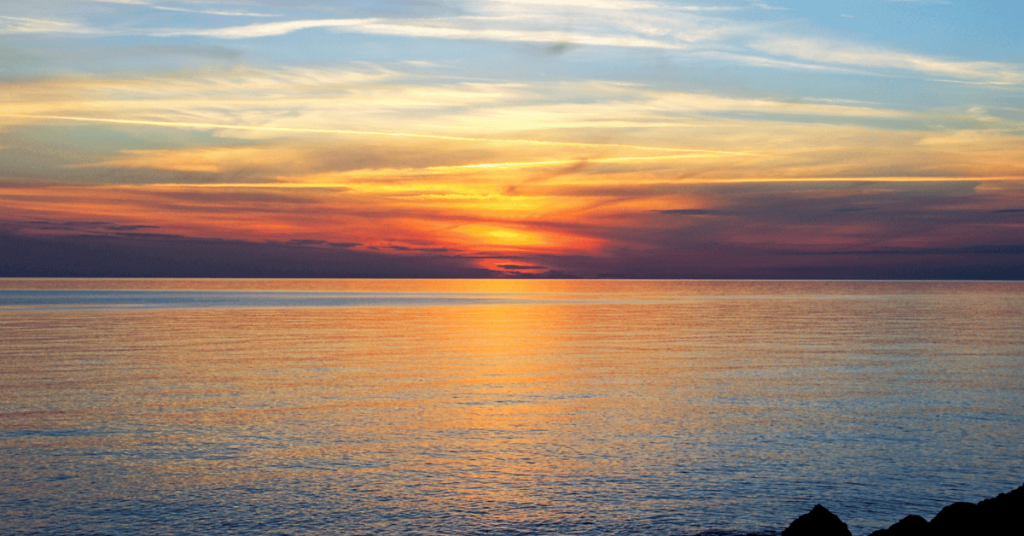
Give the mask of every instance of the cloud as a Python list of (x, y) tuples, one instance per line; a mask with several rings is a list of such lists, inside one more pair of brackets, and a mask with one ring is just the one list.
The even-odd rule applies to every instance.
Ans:
[(709, 111), (714, 112), (735, 111), (793, 115), (810, 115), (826, 117), (865, 117), (888, 118), (908, 118), (916, 115), (911, 112), (858, 105), (840, 104), (824, 104), (816, 102), (784, 101), (769, 99), (739, 98), (710, 94), (648, 91), (644, 93), (650, 100), (641, 105), (666, 111)]
[(257, 176), (274, 164), (287, 164), (280, 161), (281, 157), (268, 147), (251, 146), (253, 147), (208, 147), (185, 150), (121, 150), (121, 157), (71, 167), (142, 168), (157, 169), (190, 173), (218, 174), (230, 171), (236, 177), (240, 169), (251, 169)]
[(42, 33), (47, 34), (82, 34), (93, 35), (102, 33), (101, 31), (75, 23), (63, 21), (5, 16), (0, 16), (0, 34)]
[(543, 270), (546, 268), (543, 266), (529, 265), (507, 264), (499, 264), (498, 266), (503, 269), (508, 270)]
[(200, 10), (170, 7), (166, 6), (150, 5), (152, 9), (168, 11), (172, 11), (194, 13), (222, 16), (243, 17), (278, 17), (281, 15), (275, 14), (255, 13), (251, 12), (237, 11)]
[[(642, 9), (655, 9), (664, 7), (658, 3), (629, 0), (485, 0), (485, 3), (500, 6), (509, 6), (514, 9), (518, 9), (525, 5), (544, 8), (561, 9), (569, 8), (591, 10), (603, 10), (624, 11)], [(698, 6), (682, 6), (681, 9), (708, 9)]]
[(324, 240), (298, 239), (294, 239), (284, 242), (289, 245), (304, 246), (317, 246), (326, 245), (328, 242)]
[(189, 35), (230, 39), (244, 39), (285, 35), (297, 31), (315, 28), (322, 28), (368, 34), (423, 38), (486, 40), (510, 42), (533, 42), (570, 43), (580, 45), (674, 49), (682, 46), (653, 40), (625, 35), (599, 35), (568, 31), (537, 31), (510, 29), (459, 27), (460, 19), (449, 19), (443, 24), (436, 21), (408, 21), (401, 23), (389, 22), (385, 19), (322, 19), (318, 20), (301, 20), (204, 30), (171, 30), (152, 33), (158, 37), (172, 37)]
[[(1018, 177), (1024, 174), (1021, 136), (1002, 129), (935, 129), (922, 126), (944, 118), (925, 111), (907, 113), (857, 101), (812, 99), (787, 101), (653, 90), (635, 83), (626, 87), (605, 82), (416, 86), (395, 72), (379, 78), (354, 76), (352, 85), (344, 72), (298, 70), (294, 72), (243, 72), (200, 80), (84, 81), (76, 91), (76, 82), (7, 84), (10, 111), (3, 120), (55, 132), (63, 122), (88, 125), (91, 140), (108, 128), (137, 128), (155, 135), (211, 140), (200, 131), (259, 133), (274, 140), (222, 143), (185, 149), (132, 149), (90, 158), (85, 153), (61, 150), (59, 157), (79, 157), (79, 162), (48, 160), (66, 165), (60, 173), (85, 173), (111, 181), (235, 183), (238, 187), (354, 187), (359, 184), (425, 195), (561, 194), (551, 188), (587, 188), (679, 182), (865, 178)], [(6, 170), (46, 145), (35, 144), (29, 152), (17, 137), (1, 140), (9, 149)], [(37, 110), (79, 107), (104, 117), (16, 113), (23, 101)], [(588, 102), (565, 102), (581, 90), (588, 94)], [(534, 181), (536, 174), (557, 178), (556, 170), (563, 178), (551, 183)], [(460, 177), (457, 189), (436, 187), (457, 185), (438, 181), (444, 177)], [(129, 170), (162, 170), (180, 175), (137, 173)], [(365, 129), (309, 128), (345, 124)], [(861, 119), (887, 121), (874, 127), (859, 123)], [(99, 173), (101, 169), (126, 171), (117, 174)], [(585, 136), (597, 142), (571, 141)], [(266, 100), (268, 90), (281, 96)], [(409, 130), (435, 128), (435, 133)], [(388, 126), (392, 132), (369, 129)], [(54, 100), (39, 99), (54, 92)]]
[(120, 225), (105, 221), (53, 221), (42, 220), (38, 221), (30, 221), (26, 222), (21, 226), (42, 231), (59, 231), (81, 233), (100, 233), (134, 231), (145, 229), (158, 229), (158, 226), (150, 225)]
[[(274, 20), (222, 19), (271, 8), (267, 2), (177, 3), (122, 2), (150, 7), (76, 5), (76, 12), (46, 13), (56, 3), (24, 3), (24, 18), (0, 17), (0, 29), (28, 35), (1, 45), (33, 60), (4, 68), (0, 125), (0, 226), (19, 237), (7, 251), (74, 251), (85, 264), (103, 261), (87, 254), (92, 245), (123, 256), (134, 248), (153, 256), (140, 274), (159, 266), (161, 246), (187, 259), (210, 261), (220, 245), (262, 263), (275, 254), (296, 264), (295, 275), (309, 259), (322, 268), (341, 261), (340, 274), (360, 273), (359, 259), (409, 259), (400, 274), (485, 274), (538, 270), (577, 275), (683, 276), (762, 275), (880, 274), (886, 263), (918, 269), (973, 255), (1010, 265), (1019, 240), (1024, 178), (1024, 122), (1011, 109), (1013, 93), (965, 84), (1019, 86), (1021, 69), (1015, 64), (947, 58), (831, 39), (784, 15), (757, 12), (768, 4), (676, 5), (645, 0), (496, 0), (440, 4), (409, 2), (306, 6), (299, 12), (277, 1), (282, 17)], [(361, 46), (308, 48), (309, 40), (282, 37), (313, 30), (424, 39), (414, 50), (384, 39), (344, 38)], [(245, 264), (221, 259), (215, 272), (245, 274)], [(266, 38), (262, 43), (234, 42), (238, 52), (218, 48), (229, 39)], [(421, 258), (447, 268), (417, 272), (414, 261)], [(505, 48), (463, 40), (529, 43)], [(113, 38), (74, 40), (93, 31)], [(187, 244), (210, 253), (189, 257)], [(559, 57), (523, 56), (524, 49)], [(288, 262), (270, 261), (275, 274)]]
[[(775, 25), (730, 17), (743, 6), (672, 5), (655, 2), (624, 0), (542, 2), (538, 0), (519, 2), (493, 0), (466, 4), (459, 15), (428, 18), (312, 18), (222, 27), (163, 29), (121, 23), (101, 31), (110, 34), (172, 37), (191, 36), (219, 39), (271, 38), (316, 28), (360, 34), (450, 40), (482, 40), (502, 42), (544, 44), (549, 55), (559, 55), (578, 46), (597, 46), (664, 51), (677, 59), (704, 58), (769, 68), (832, 71), (864, 74), (919, 73), (937, 80), (989, 85), (1024, 85), (1024, 70), (1019, 65), (989, 61), (967, 61), (913, 53), (813, 36), (788, 36), (777, 33)], [(31, 33), (96, 34), (99, 30), (73, 23), (53, 20), (3, 17), (0, 32)], [(189, 11), (220, 16), (264, 17), (277, 15), (237, 10), (215, 10), (165, 6), (144, 2), (122, 2), (148, 6), (158, 10)], [(774, 10), (778, 8), (760, 2), (745, 6)]]
[[(451, 198), (405, 197), (390, 190), (369, 188), (291, 196), (278, 192), (211, 190), (169, 185), (134, 187), (47, 186), (0, 190), (5, 202), (6, 229), (20, 228), (23, 235), (88, 235), (120, 237), (126, 240), (150, 240), (203, 243), (218, 240), (266, 241), (296, 249), (320, 250), (333, 248), (386, 251), (412, 256), (438, 255), (470, 259), (497, 258), (506, 270), (550, 269), (576, 275), (619, 273), (636, 277), (679, 276), (752, 274), (751, 270), (860, 262), (861, 257), (918, 258), (917, 268), (928, 267), (936, 255), (968, 257), (1002, 256), (1008, 268), (1020, 256), (1011, 246), (1019, 243), (1019, 229), (1007, 224), (1022, 197), (1024, 180), (1003, 183), (964, 181), (920, 185), (903, 181), (849, 181), (716, 183), (691, 183), (626, 185), (614, 180), (605, 192), (575, 186), (592, 178), (573, 174), (562, 183), (577, 188), (559, 199), (550, 199), (540, 186), (525, 197)], [(476, 187), (458, 177), (442, 177), (422, 184), (462, 191)], [(301, 260), (284, 250), (276, 251), (285, 258)], [(160, 236), (137, 232), (159, 228)], [(859, 272), (842, 272), (870, 274), (870, 263)]]
[(187, 29), (162, 31), (152, 34), (158, 37), (199, 36), (213, 37), (225, 39), (244, 39), (285, 35), (297, 31), (314, 28), (336, 28), (351, 27), (375, 22), (380, 19), (321, 19), (319, 20), (299, 20), (257, 24), (211, 29)]
[(983, 61), (956, 61), (889, 50), (873, 47), (806, 37), (791, 37), (775, 36), (752, 44), (753, 48), (780, 56), (788, 56), (810, 61), (832, 64), (849, 65), (864, 68), (900, 69), (919, 72), (932, 76), (979, 82), (994, 85), (1018, 85), (1024, 82), (1024, 70), (1018, 67), (1002, 63)]
[(658, 211), (659, 213), (667, 215), (698, 216), (714, 216), (728, 214), (725, 212), (720, 210), (706, 209), (668, 209)]
[(467, 259), (436, 254), (410, 256), (353, 250), (346, 247), (332, 248), (302, 247), (282, 243), (198, 238), (166, 234), (147, 234), (104, 236), (83, 235), (25, 236), (0, 231), (0, 276), (97, 277), (390, 277), (472, 278), (491, 277), (495, 273), (477, 267)]
[[(937, 79), (991, 85), (1019, 85), (1024, 83), (1024, 69), (1011, 64), (988, 61), (962, 61), (808, 36), (789, 36), (776, 34), (766, 25), (695, 13), (717, 13), (692, 6), (674, 8), (642, 2), (571, 2), (558, 4), (536, 3), (487, 2), (477, 5), (477, 14), (429, 19), (398, 19), (370, 18), (297, 20), (209, 29), (156, 30), (153, 35), (167, 37), (189, 35), (226, 39), (241, 39), (278, 36), (313, 28), (364, 34), (452, 40), (481, 40), (551, 44), (555, 53), (561, 53), (573, 46), (583, 45), (672, 50), (681, 57), (707, 57), (750, 65), (786, 69), (829, 70), (864, 74), (898, 70), (920, 73)], [(568, 8), (573, 11), (563, 24), (552, 18)]]

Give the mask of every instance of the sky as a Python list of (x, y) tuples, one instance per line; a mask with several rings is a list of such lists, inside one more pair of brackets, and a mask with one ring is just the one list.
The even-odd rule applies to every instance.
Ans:
[(282, 0), (0, 0), (0, 276), (819, 278), (862, 279), (1024, 279), (1024, 31), (1024, 2), (979, 0), (717, 1), (619, 0), (375, 0), (286, 2)]

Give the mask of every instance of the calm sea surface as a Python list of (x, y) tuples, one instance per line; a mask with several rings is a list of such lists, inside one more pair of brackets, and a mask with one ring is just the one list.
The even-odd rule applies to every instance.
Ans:
[(1024, 484), (1024, 283), (843, 282), (247, 280), (0, 280), (0, 534), (739, 534), (777, 531), (819, 502), (837, 514), (860, 536), (913, 513), (930, 518), (944, 505), (960, 500), (976, 501)]

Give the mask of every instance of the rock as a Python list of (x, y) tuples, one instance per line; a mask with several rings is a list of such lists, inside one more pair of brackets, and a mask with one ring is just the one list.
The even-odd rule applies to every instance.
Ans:
[(923, 517), (915, 515), (909, 515), (887, 529), (882, 529), (871, 534), (871, 536), (927, 536), (930, 524)]
[(1024, 485), (1008, 493), (1000, 494), (994, 498), (984, 500), (977, 504), (977, 524), (976, 533), (996, 536), (1003, 535), (1011, 535), (1018, 536), (1024, 533)]
[[(917, 515), (910, 515), (888, 528), (873, 532), (871, 536), (1024, 536), (1024, 485), (1014, 490), (983, 501), (977, 504), (962, 502), (952, 504), (944, 508), (929, 522)], [(799, 517), (783, 532), (781, 536), (852, 536), (847, 525), (821, 505), (816, 505), (810, 512)]]
[(965, 502), (958, 502), (943, 508), (929, 524), (929, 534), (936, 536), (958, 536), (976, 533), (977, 517), (977, 505)]
[(846, 524), (841, 521), (838, 517), (819, 504), (814, 507), (810, 512), (799, 517), (795, 520), (782, 532), (782, 536), (852, 536)]

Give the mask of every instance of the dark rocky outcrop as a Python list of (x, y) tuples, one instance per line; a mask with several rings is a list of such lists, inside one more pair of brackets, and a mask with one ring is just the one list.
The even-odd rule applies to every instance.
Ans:
[[(917, 515), (910, 515), (888, 528), (873, 532), (870, 536), (1024, 536), (1024, 485), (1008, 493), (1003, 493), (975, 504), (964, 502), (955, 503), (945, 507), (929, 522)], [(816, 505), (811, 511), (794, 520), (781, 536), (852, 536), (847, 525), (821, 505)]]
[(994, 498), (984, 500), (977, 504), (977, 533), (998, 535), (996, 534), (1019, 535), (1024, 534), (1024, 485), (1008, 493), (1000, 494)]
[(992, 536), (1024, 536), (1024, 485), (1015, 490), (981, 502), (977, 504), (962, 502), (955, 503), (944, 508), (929, 522), (918, 516), (909, 516), (889, 528), (874, 532), (870, 536), (971, 536), (975, 535)]
[(795, 520), (782, 532), (782, 536), (851, 536), (849, 529), (837, 516), (819, 504), (814, 507), (810, 512), (801, 516)]
[(972, 534), (976, 532), (977, 518), (977, 505), (965, 502), (958, 502), (943, 508), (928, 525), (928, 536), (956, 536)]
[(921, 516), (913, 515), (909, 515), (887, 529), (876, 531), (870, 536), (923, 536), (926, 532), (928, 528), (928, 521)]

